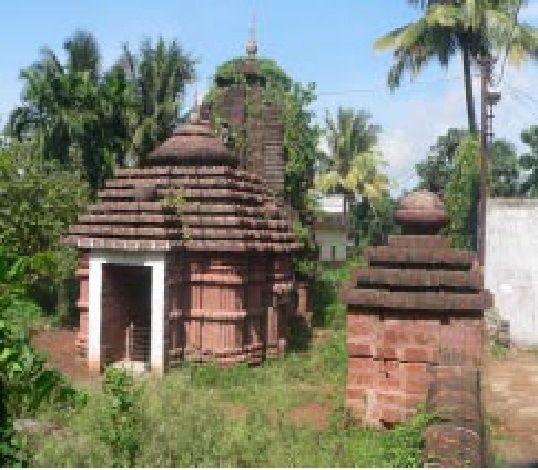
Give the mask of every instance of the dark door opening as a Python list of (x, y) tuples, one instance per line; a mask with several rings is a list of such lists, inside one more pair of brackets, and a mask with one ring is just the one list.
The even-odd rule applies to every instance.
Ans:
[(102, 354), (106, 363), (122, 361), (129, 362), (149, 362), (151, 346), (151, 267), (113, 264), (103, 264), (102, 291)]

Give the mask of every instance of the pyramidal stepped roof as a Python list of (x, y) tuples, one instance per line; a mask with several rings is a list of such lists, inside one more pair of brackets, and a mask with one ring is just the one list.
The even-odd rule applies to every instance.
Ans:
[(98, 201), (89, 207), (88, 213), (79, 217), (78, 223), (70, 227), (63, 243), (83, 249), (114, 249), (136, 251), (167, 251), (176, 250), (241, 252), (246, 251), (291, 252), (301, 248), (294, 235), (282, 204), (262, 179), (253, 174), (237, 169), (237, 159), (215, 135), (207, 121), (201, 121), (195, 111), (190, 123), (179, 128), (174, 134), (151, 153), (146, 167), (135, 169), (118, 169), (98, 195)]
[(165, 141), (152, 152), (150, 153), (149, 158), (150, 164), (181, 165), (190, 162), (197, 165), (219, 164), (229, 164), (234, 166), (238, 163), (236, 157), (232, 155), (224, 144), (221, 139), (216, 138), (211, 127), (207, 121), (201, 121), (197, 111), (194, 111), (189, 123), (178, 128), (171, 137)]

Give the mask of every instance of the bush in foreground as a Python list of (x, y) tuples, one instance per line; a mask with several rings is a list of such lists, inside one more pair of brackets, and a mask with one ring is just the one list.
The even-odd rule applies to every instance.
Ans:
[[(343, 402), (345, 383), (345, 335), (336, 331), (329, 340), (303, 353), (289, 354), (284, 360), (272, 361), (255, 368), (240, 366), (228, 369), (206, 366), (187, 365), (172, 371), (163, 378), (148, 377), (140, 381), (140, 401), (131, 414), (129, 405), (119, 429), (127, 430), (139, 447), (127, 460), (117, 460), (123, 454), (122, 445), (117, 448), (104, 440), (101, 433), (102, 417), (96, 411), (110, 405), (110, 399), (117, 395), (94, 390), (86, 408), (68, 418), (61, 416), (56, 418), (66, 427), (62, 435), (50, 436), (31, 442), (34, 466), (98, 466), (123, 465), (169, 467), (227, 467), (282, 467), (388, 467), (421, 466), (422, 433), (428, 418), (421, 412), (407, 424), (385, 432), (364, 428), (353, 423), (344, 411)], [(323, 426), (317, 426), (308, 421), (294, 420), (294, 411), (308, 409), (313, 404), (326, 411)], [(114, 411), (111, 416), (120, 417), (125, 413)], [(124, 392), (123, 384), (119, 389), (121, 396)], [(133, 417), (139, 416), (131, 427)], [(118, 401), (116, 410), (122, 408)]]

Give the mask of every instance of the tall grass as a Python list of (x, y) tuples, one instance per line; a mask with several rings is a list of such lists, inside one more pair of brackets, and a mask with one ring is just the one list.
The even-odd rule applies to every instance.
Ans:
[[(143, 431), (135, 466), (165, 466), (169, 467), (214, 466), (322, 467), (421, 466), (421, 435), (425, 424), (425, 416), (420, 414), (412, 421), (392, 431), (384, 432), (363, 428), (351, 422), (343, 407), (346, 365), (345, 338), (343, 332), (335, 332), (325, 343), (319, 344), (304, 352), (290, 354), (283, 360), (271, 361), (259, 367), (239, 366), (227, 369), (210, 366), (187, 365), (172, 371), (163, 378), (148, 377), (139, 381)], [(106, 404), (107, 396), (93, 390), (87, 407), (70, 415), (48, 415), (65, 427), (61, 433), (31, 440), (32, 466), (107, 466), (115, 461), (108, 446), (100, 440), (98, 410)], [(321, 430), (308, 423), (291, 419), (292, 412), (313, 403), (319, 404), (329, 412), (326, 424)]]

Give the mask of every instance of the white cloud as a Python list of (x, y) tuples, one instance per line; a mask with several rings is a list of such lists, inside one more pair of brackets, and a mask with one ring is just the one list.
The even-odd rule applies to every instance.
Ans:
[(451, 127), (461, 127), (466, 125), (464, 99), (462, 87), (454, 83), (442, 94), (436, 97), (413, 99), (395, 103), (393, 111), (402, 117), (390, 128), (386, 127), (380, 142), (380, 147), (388, 163), (388, 173), (395, 185), (394, 193), (398, 194), (403, 190), (412, 188), (416, 183), (415, 164), (424, 158), (428, 151), (430, 146), (434, 144), (438, 136), (444, 133)]
[[(443, 134), (450, 128), (467, 128), (467, 122), (463, 81), (458, 81), (450, 84), (443, 92), (429, 97), (389, 101), (391, 112), (395, 117), (391, 121), (390, 125), (385, 125), (380, 142), (380, 147), (388, 163), (387, 172), (395, 183), (394, 194), (398, 196), (403, 190), (412, 188), (416, 183), (415, 164), (426, 156), (430, 146), (434, 144), (438, 136)], [(504, 77), (499, 88), (502, 94), (501, 102), (494, 111), (495, 118), (493, 129), (496, 138), (504, 138), (514, 143), (520, 152), (525, 151), (520, 139), (521, 130), (538, 123), (538, 95), (535, 85), (538, 81), (538, 71), (535, 65), (527, 64), (520, 68), (507, 66)], [(479, 104), (480, 88), (478, 79), (474, 79), (474, 93), (477, 104), (477, 119), (480, 126), (480, 111)]]
[(538, 1), (536, 0), (531, 0), (528, 6), (522, 9), (520, 15), (520, 20), (529, 22), (536, 21), (538, 20)]

